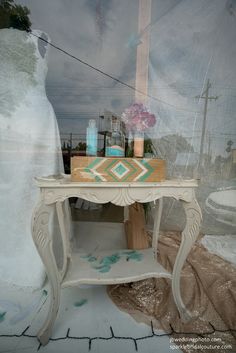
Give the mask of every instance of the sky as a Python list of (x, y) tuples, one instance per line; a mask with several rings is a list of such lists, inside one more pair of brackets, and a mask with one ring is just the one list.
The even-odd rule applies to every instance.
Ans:
[[(113, 2), (108, 0), (104, 1), (66, 1), (56, 0), (47, 1), (17, 1), (27, 6), (31, 12), (32, 28), (42, 30), (47, 33), (53, 43), (93, 66), (132, 85), (134, 84), (135, 71), (136, 49), (129, 48), (127, 44), (129, 35), (136, 32), (137, 23), (136, 19), (138, 10), (136, 1), (129, 1), (128, 7), (125, 0)], [(118, 84), (114, 81), (102, 75), (52, 48), (49, 53), (47, 84), (47, 95), (53, 106), (58, 120), (60, 131), (64, 133), (76, 132), (84, 134), (89, 118), (97, 118), (107, 110), (121, 113), (124, 108), (133, 102), (133, 92)]]
[[(209, 96), (218, 100), (208, 100), (204, 151), (211, 149), (214, 155), (224, 155), (227, 141), (231, 139), (236, 149), (236, 68), (236, 0), (152, 0), (151, 22), (148, 28), (151, 34), (149, 72), (149, 93), (157, 98), (148, 100), (150, 108), (157, 116), (156, 128), (150, 132), (150, 136), (159, 137), (169, 134), (181, 134), (199, 151), (203, 121), (204, 97), (207, 80), (209, 79), (211, 86)], [(142, 40), (138, 33), (138, 0), (42, 0), (38, 1), (28, 0), (19, 0), (15, 3), (26, 5), (31, 11), (32, 28), (42, 30), (48, 34), (53, 44), (58, 46), (91, 65), (133, 86), (135, 85), (136, 53), (135, 39)], [(47, 83), (47, 95), (55, 110), (61, 134), (71, 133), (76, 134), (84, 134), (89, 118), (97, 118), (107, 109), (119, 115), (134, 99), (134, 92), (51, 47), (49, 55)]]

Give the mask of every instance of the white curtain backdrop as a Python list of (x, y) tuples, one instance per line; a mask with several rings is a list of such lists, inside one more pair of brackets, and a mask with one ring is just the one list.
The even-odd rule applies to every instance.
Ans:
[[(236, 1), (206, 0), (191, 1), (187, 0), (164, 2), (152, 0), (152, 18), (149, 27), (151, 39), (150, 44), (149, 71), (149, 94), (158, 100), (149, 99), (149, 105), (158, 118), (157, 126), (149, 133), (160, 157), (167, 160), (168, 178), (199, 178), (199, 187), (196, 193), (204, 216), (202, 231), (211, 234), (231, 233), (236, 225), (236, 202), (232, 203), (225, 190), (236, 188), (236, 165), (234, 156), (236, 131), (235, 105), (236, 59)], [(163, 226), (174, 230), (176, 225), (183, 226), (183, 216), (175, 201), (167, 203), (164, 209)], [(217, 195), (212, 192), (222, 193)]]

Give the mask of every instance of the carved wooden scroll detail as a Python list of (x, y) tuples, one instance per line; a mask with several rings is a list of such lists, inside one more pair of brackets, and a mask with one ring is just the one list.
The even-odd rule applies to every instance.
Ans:
[(193, 190), (190, 188), (178, 188), (164, 187), (160, 188), (156, 187), (135, 187), (128, 187), (124, 188), (120, 187), (107, 187), (102, 185), (99, 187), (85, 187), (81, 188), (77, 187), (71, 187), (64, 190), (61, 188), (45, 188), (42, 192), (43, 200), (44, 198), (46, 204), (50, 204), (63, 201), (68, 198), (73, 197), (79, 197), (88, 201), (94, 202), (99, 204), (110, 202), (118, 206), (127, 206), (132, 204), (136, 202), (150, 202), (161, 198), (164, 196), (168, 197), (172, 197), (177, 200), (183, 200), (187, 202), (190, 202), (193, 196)]
[(37, 248), (39, 254), (44, 264), (51, 288), (50, 302), (50, 306), (46, 320), (43, 326), (37, 335), (42, 345), (47, 344), (52, 333), (52, 328), (58, 311), (60, 299), (60, 282), (61, 280), (56, 263), (52, 247), (52, 239), (51, 235), (49, 231), (49, 227), (50, 215), (52, 210), (52, 206), (47, 206), (40, 202), (36, 207), (32, 217), (32, 234), (33, 240)]
[(180, 283), (181, 271), (185, 261), (191, 249), (199, 234), (202, 217), (201, 210), (194, 196), (191, 202), (182, 202), (185, 211), (186, 217), (186, 224), (184, 229), (182, 233), (182, 237), (180, 247), (176, 258), (174, 267), (173, 271), (172, 284), (172, 290), (175, 302), (178, 308), (181, 317), (183, 321), (187, 321), (193, 317), (190, 313), (185, 307), (184, 303), (183, 303), (180, 291)]

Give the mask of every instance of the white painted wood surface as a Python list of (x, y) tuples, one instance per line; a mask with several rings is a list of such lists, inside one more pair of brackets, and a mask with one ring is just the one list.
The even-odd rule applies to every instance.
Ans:
[[(100, 251), (91, 254), (97, 257), (98, 261), (90, 263), (86, 257), (87, 252), (81, 251), (76, 253), (72, 253), (72, 258), (66, 275), (61, 284), (62, 287), (72, 287), (81, 284), (113, 284), (134, 282), (142, 279), (156, 277), (156, 278), (160, 277), (171, 278), (171, 274), (167, 271), (154, 259), (152, 249), (137, 250), (136, 253), (142, 257), (140, 261), (133, 259), (127, 260), (128, 256), (128, 252), (133, 252), (130, 250), (125, 249), (117, 251)], [(111, 269), (107, 272), (103, 273), (99, 272), (99, 270), (94, 267), (99, 267), (99, 261), (102, 259), (114, 254), (119, 254), (121, 258), (115, 263), (111, 265)]]
[[(43, 345), (47, 344), (52, 332), (52, 328), (56, 318), (60, 301), (60, 288), (75, 286), (79, 284), (111, 284), (132, 282), (151, 277), (163, 277), (172, 279), (172, 290), (174, 299), (182, 319), (187, 320), (191, 317), (182, 300), (180, 290), (180, 277), (182, 268), (192, 246), (198, 236), (202, 217), (200, 208), (195, 197), (195, 189), (198, 185), (196, 180), (168, 180), (156, 183), (83, 183), (71, 182), (70, 177), (63, 175), (58, 177), (54, 176), (36, 178), (37, 185), (40, 189), (41, 196), (32, 216), (32, 236), (45, 267), (51, 287), (51, 299), (49, 311), (46, 320), (38, 334), (38, 338)], [(160, 209), (156, 211), (152, 248), (137, 251), (141, 259), (131, 259), (127, 261), (127, 257), (123, 252), (131, 250), (118, 250), (119, 260), (111, 264), (108, 270), (101, 272), (101, 265), (105, 257), (117, 254), (117, 250), (87, 254), (83, 253), (82, 249), (78, 252), (74, 252), (70, 245), (70, 218), (67, 199), (71, 197), (79, 197), (92, 202), (103, 203), (111, 202), (120, 206), (126, 206), (136, 202), (147, 202), (160, 200)], [(182, 239), (172, 274), (168, 273), (156, 260), (156, 256), (163, 197), (171, 197), (182, 202), (186, 216), (186, 226), (182, 233)], [(49, 231), (49, 218), (55, 204), (59, 220), (63, 249), (63, 265), (61, 269), (57, 268), (55, 256), (52, 245), (52, 236)], [(96, 257), (95, 263), (88, 261), (87, 255)]]

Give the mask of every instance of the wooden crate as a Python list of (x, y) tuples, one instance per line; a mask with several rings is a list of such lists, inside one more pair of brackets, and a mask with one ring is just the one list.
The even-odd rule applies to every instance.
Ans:
[(157, 182), (165, 180), (165, 161), (160, 159), (152, 158), (153, 159), (139, 158), (129, 158), (97, 157), (82, 157), (76, 156), (71, 158), (71, 180), (77, 182)]

